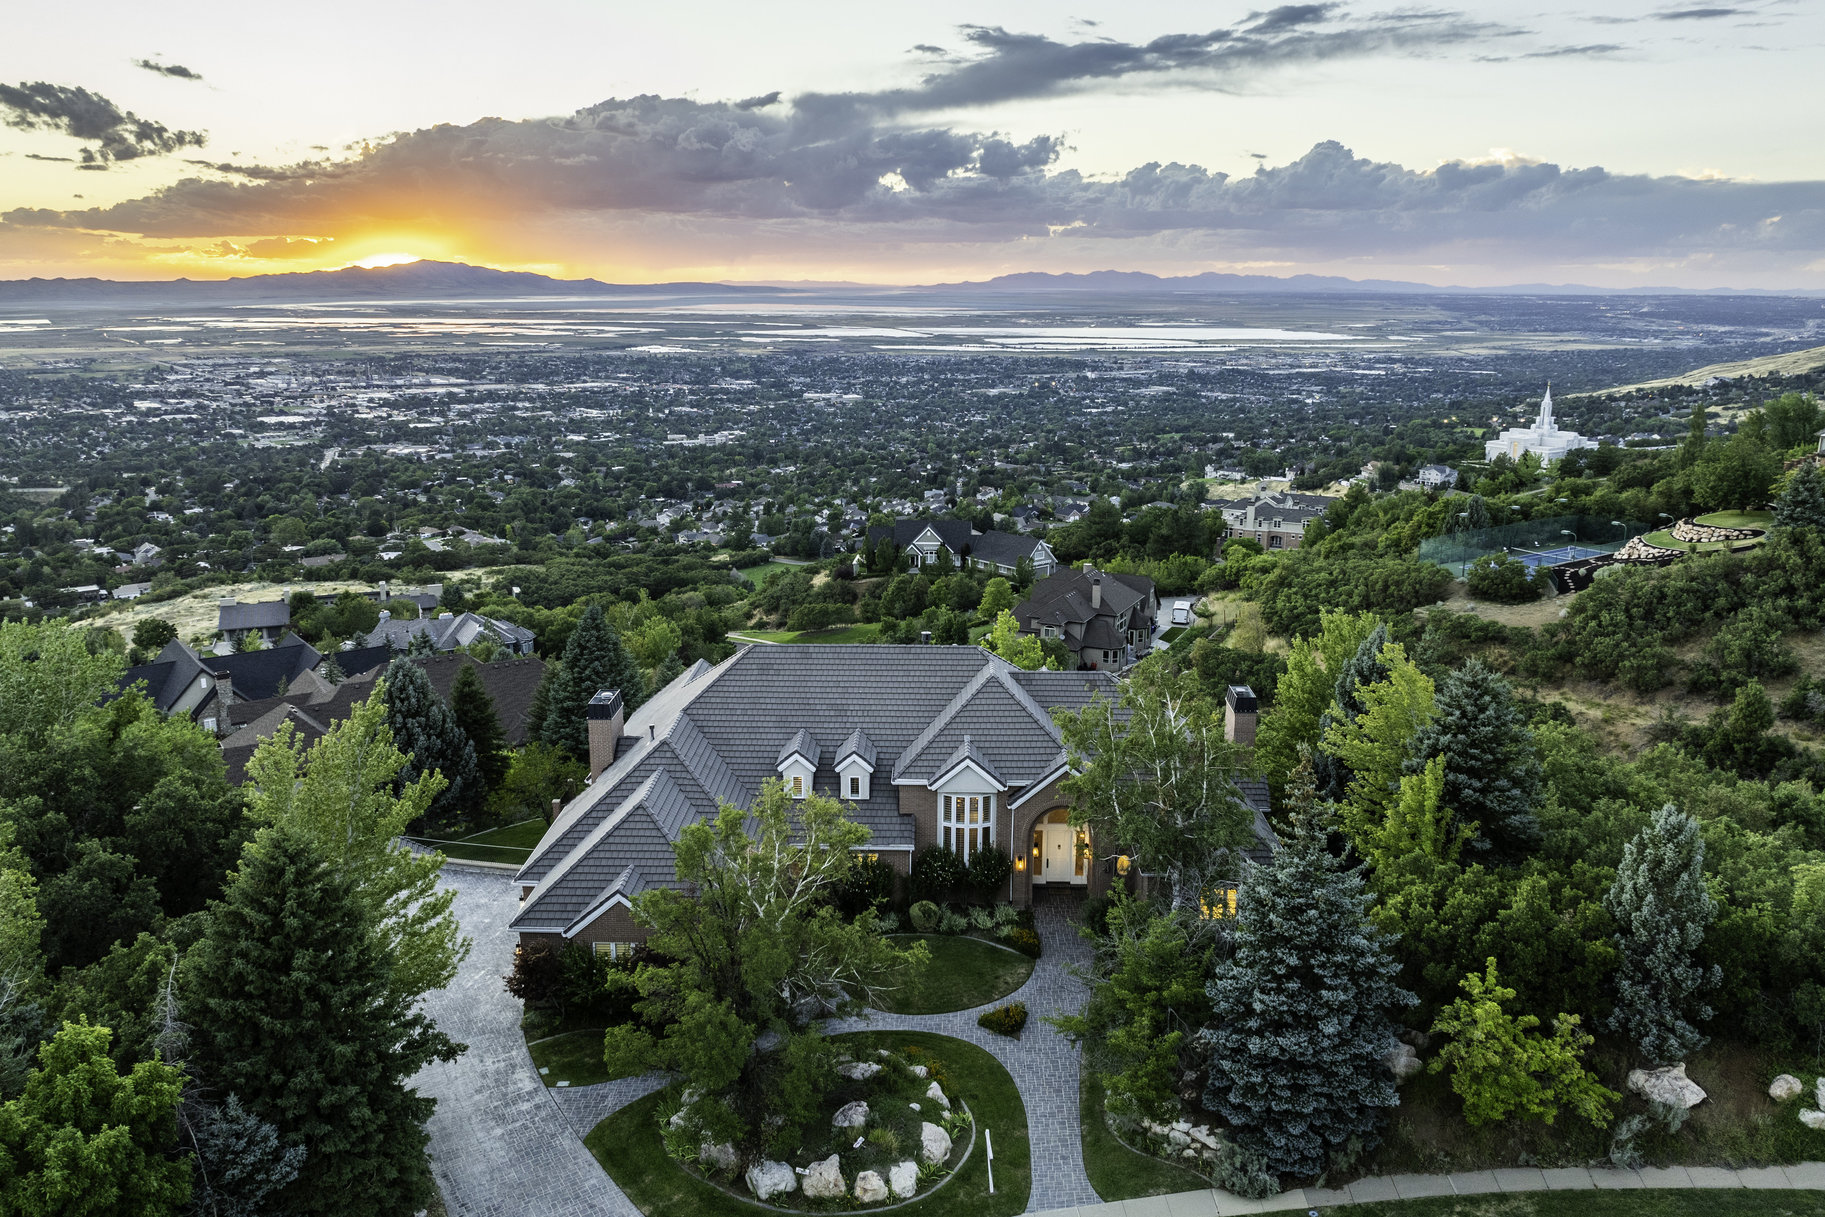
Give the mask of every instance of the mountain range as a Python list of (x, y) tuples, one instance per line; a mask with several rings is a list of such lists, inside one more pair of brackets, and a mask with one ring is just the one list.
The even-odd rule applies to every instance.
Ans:
[(1690, 295), (1825, 296), (1825, 291), (1662, 287), (1607, 288), (1570, 284), (1523, 284), (1488, 287), (1439, 286), (1405, 281), (1301, 274), (1282, 277), (1214, 272), (1164, 277), (1144, 272), (1106, 270), (1086, 273), (1020, 272), (982, 280), (914, 286), (889, 286), (854, 283), (745, 283), (690, 282), (619, 284), (592, 279), (566, 279), (455, 262), (424, 260), (394, 266), (277, 273), (219, 280), (119, 281), (92, 278), (0, 280), (0, 304), (110, 305), (365, 300), (488, 299), (576, 296), (650, 297), (688, 295), (1017, 294), (1099, 293), (1107, 295), (1158, 296), (1259, 294), (1329, 294), (1621, 296)]

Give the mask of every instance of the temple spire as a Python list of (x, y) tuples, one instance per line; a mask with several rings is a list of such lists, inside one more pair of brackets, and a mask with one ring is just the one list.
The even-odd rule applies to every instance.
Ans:
[(1555, 428), (1550, 384), (1549, 380), (1545, 394), (1542, 400), (1536, 425), (1537, 429), (1543, 432), (1552, 432)]

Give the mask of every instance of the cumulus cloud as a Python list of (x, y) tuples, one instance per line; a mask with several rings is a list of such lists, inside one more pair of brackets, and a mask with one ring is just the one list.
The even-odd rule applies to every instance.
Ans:
[(201, 74), (183, 65), (162, 63), (149, 59), (133, 59), (134, 66), (166, 77), (192, 81), (203, 81)]
[(82, 169), (104, 169), (114, 162), (174, 152), (186, 147), (202, 147), (206, 137), (200, 132), (175, 130), (122, 109), (108, 99), (83, 88), (41, 82), (23, 83), (17, 86), (0, 85), (0, 115), (8, 126), (18, 129), (58, 131), (96, 146), (81, 149)]

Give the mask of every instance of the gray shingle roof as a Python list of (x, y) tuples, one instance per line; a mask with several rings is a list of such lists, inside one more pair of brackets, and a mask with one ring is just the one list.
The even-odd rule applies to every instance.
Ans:
[(282, 600), (246, 604), (238, 603), (220, 605), (218, 609), (218, 631), (227, 631), (286, 627), (290, 622), (289, 604)]
[(935, 787), (966, 765), (973, 765), (986, 776), (1004, 788), (1008, 786), (992, 763), (975, 746), (972, 736), (966, 732), (957, 748), (928, 780), (927, 784)]
[(821, 755), (821, 749), (816, 741), (807, 730), (801, 728), (792, 735), (782, 747), (778, 755), (777, 765), (783, 766), (794, 756), (800, 757), (815, 770)]
[(838, 750), (835, 764), (839, 769), (852, 757), (859, 759), (871, 770), (875, 767), (877, 751), (873, 742), (862, 729), (856, 728), (844, 741)]
[[(713, 815), (720, 801), (748, 808), (765, 780), (777, 777), (779, 761), (796, 751), (815, 759), (812, 789), (837, 794), (835, 762), (857, 754), (921, 783), (935, 775), (969, 735), (977, 761), (1007, 783), (1021, 785), (1056, 769), (1061, 744), (1047, 707), (1083, 704), (1095, 687), (1114, 697), (1113, 679), (1101, 673), (1023, 673), (977, 646), (749, 646), (714, 668), (693, 667), (629, 715), (615, 761), (560, 814), (518, 877), (521, 883), (556, 892), (559, 871), (566, 873), (564, 892), (595, 886), (590, 899), (575, 896), (536, 910), (531, 898), (514, 923), (521, 928), (567, 925), (635, 863), (646, 882), (672, 882), (669, 840), (650, 810), (633, 816), (629, 799), (662, 805), (645, 787), (663, 773), (693, 817)], [(870, 849), (907, 850), (915, 843), (911, 818), (900, 813), (898, 794), (890, 782), (876, 782), (856, 806), (856, 819), (871, 830)], [(777, 735), (754, 727), (765, 722), (797, 725), (784, 750)], [(650, 851), (667, 848), (662, 866)]]

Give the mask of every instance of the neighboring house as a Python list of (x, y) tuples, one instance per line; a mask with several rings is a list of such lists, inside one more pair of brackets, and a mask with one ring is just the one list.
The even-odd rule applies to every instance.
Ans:
[(337, 553), (333, 554), (305, 557), (300, 560), (300, 564), (303, 568), (312, 569), (327, 567), (346, 560), (346, 554)]
[(274, 697), (282, 683), (303, 693), (329, 687), (313, 671), (323, 658), (319, 652), (293, 635), (280, 645), (267, 649), (223, 655), (202, 654), (177, 639), (168, 642), (151, 663), (130, 668), (122, 675), (121, 690), (143, 680), (149, 698), (161, 713), (190, 717), (210, 732), (228, 731), (233, 725), (229, 711), (237, 704)]
[(234, 599), (223, 599), (218, 604), (218, 639), (231, 644), (238, 644), (250, 634), (257, 635), (268, 646), (275, 644), (290, 626), (290, 605), (285, 599), (255, 603), (241, 603)]
[(1458, 472), (1451, 467), (1427, 463), (1418, 470), (1417, 481), (1422, 489), (1428, 491), (1437, 491), (1455, 488), (1458, 481)]
[(1306, 522), (1322, 515), (1334, 500), (1321, 496), (1297, 493), (1289, 490), (1264, 495), (1254, 500), (1239, 501), (1225, 506), (1222, 511), (1227, 526), (1226, 537), (1254, 539), (1268, 550), (1299, 548)]
[(466, 647), (485, 636), (490, 637), (510, 655), (528, 656), (533, 653), (535, 638), (533, 632), (511, 623), (466, 612), (459, 614), (444, 612), (433, 618), (424, 616), (410, 621), (393, 620), (389, 610), (383, 609), (378, 627), (367, 636), (365, 643), (367, 647), (388, 646), (395, 650), (408, 650), (415, 636), (424, 635), (430, 639), (432, 649), (438, 652), (447, 652)]
[(149, 567), (156, 567), (162, 565), (161, 548), (150, 542), (143, 542), (131, 552), (130, 559), (134, 565)]
[(941, 553), (955, 566), (973, 565), (1011, 577), (1020, 558), (1032, 560), (1035, 578), (1043, 578), (1057, 569), (1056, 557), (1044, 541), (1015, 533), (975, 531), (969, 520), (946, 519), (898, 519), (890, 526), (878, 525), (868, 529), (867, 540), (871, 546), (887, 536), (904, 555), (911, 569), (919, 569), (936, 561)]
[(1029, 597), (1013, 610), (1022, 633), (1062, 640), (1081, 668), (1097, 670), (1123, 668), (1149, 652), (1159, 606), (1153, 579), (1143, 576), (1100, 572), (1087, 563), (1080, 569), (1070, 567), (1036, 583)]
[(113, 600), (134, 600), (149, 592), (151, 584), (147, 582), (123, 584), (113, 591), (112, 596)]
[[(748, 646), (716, 667), (700, 661), (627, 716), (617, 693), (604, 692), (590, 706), (591, 784), (562, 810), (519, 873), (520, 903), (511, 923), (523, 944), (577, 942), (617, 956), (647, 936), (632, 918), (632, 901), (645, 890), (678, 887), (672, 852), (685, 826), (713, 817), (722, 803), (751, 808), (765, 779), (778, 778), (793, 798), (819, 792), (848, 802), (872, 836), (857, 852), (886, 861), (904, 876), (916, 849), (944, 844), (965, 856), (990, 846), (1008, 850), (1016, 866), (1002, 898), (1024, 906), (1043, 888), (1107, 890), (1116, 880), (1116, 847), (1071, 824), (1059, 784), (1070, 772), (1052, 708), (1080, 708), (1098, 695), (1114, 700), (1118, 687), (1107, 673), (1023, 671), (975, 646)], [(1248, 801), (1265, 811), (1266, 789), (1254, 783)]]
[[(315, 677), (294, 683), (282, 694), (272, 694), (262, 699), (235, 702), (224, 714), (225, 737), (221, 745), (231, 781), (241, 781), (256, 745), (289, 721), (307, 745), (350, 716), (356, 703), (366, 700), (385, 671), (384, 664), (372, 666), (334, 686)], [(545, 668), (538, 658), (516, 658), (481, 664), (466, 654), (457, 654), (415, 657), (410, 661), (425, 669), (436, 692), (448, 702), (458, 673), (464, 667), (474, 667), (493, 702), (508, 745), (521, 747), (527, 740), (526, 715)]]

